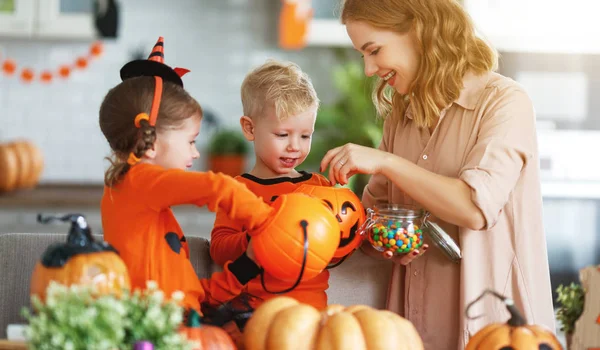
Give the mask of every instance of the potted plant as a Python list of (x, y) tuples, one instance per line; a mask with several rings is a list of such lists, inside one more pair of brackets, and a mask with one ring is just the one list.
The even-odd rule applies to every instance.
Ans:
[(28, 349), (111, 349), (132, 349), (137, 342), (144, 341), (151, 343), (155, 350), (191, 350), (197, 341), (189, 338), (182, 329), (184, 310), (179, 304), (183, 298), (183, 292), (175, 292), (169, 300), (153, 281), (149, 281), (146, 290), (137, 290), (132, 293), (98, 295), (94, 286), (76, 285), (67, 286), (52, 281), (47, 289), (45, 303), (35, 295), (31, 298), (32, 309), (22, 308), (22, 314), (29, 323), (25, 331)]
[[(361, 63), (344, 58), (345, 51), (339, 51), (342, 63), (335, 67), (332, 72), (333, 83), (338, 92), (338, 98), (332, 103), (325, 103), (321, 105), (315, 127), (311, 152), (307, 158), (306, 165), (313, 170), (319, 168), (319, 164), (325, 154), (329, 150), (347, 143), (352, 143), (370, 147), (377, 147), (382, 137), (381, 120), (377, 118), (377, 113), (371, 97), (374, 79), (365, 77)], [(349, 187), (360, 197), (370, 176), (359, 174), (350, 178)]]
[(240, 131), (229, 129), (218, 129), (211, 138), (208, 147), (208, 168), (214, 172), (220, 172), (232, 176), (236, 176), (243, 173), (246, 165), (246, 156), (249, 151), (249, 144)]
[(580, 284), (572, 283), (567, 286), (561, 285), (556, 289), (557, 295), (556, 301), (561, 304), (556, 313), (557, 320), (561, 323), (561, 331), (564, 331), (567, 343), (567, 349), (570, 349), (571, 341), (575, 328), (575, 324), (583, 312), (584, 306), (584, 298), (585, 294), (584, 290)]

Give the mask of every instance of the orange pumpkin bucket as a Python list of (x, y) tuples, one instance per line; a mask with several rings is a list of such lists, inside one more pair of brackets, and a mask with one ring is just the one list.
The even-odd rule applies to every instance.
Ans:
[(365, 210), (361, 203), (360, 199), (348, 188), (341, 188), (321, 186), (306, 185), (302, 185), (294, 192), (304, 193), (314, 197), (322, 201), (331, 210), (339, 224), (340, 228), (340, 242), (334, 254), (333, 264), (329, 266), (331, 268), (339, 265), (361, 245), (364, 237), (359, 230), (366, 220)]
[[(279, 280), (293, 282), (293, 286), (284, 291), (279, 291), (274, 293), (283, 293), (292, 290), (302, 281), (308, 280), (313, 278), (324, 270), (331, 260), (340, 242), (340, 228), (338, 222), (330, 209), (320, 200), (301, 193), (293, 193), (280, 196), (272, 203), (276, 214), (266, 226), (265, 230), (258, 232), (252, 236), (253, 247), (258, 263), (265, 271)], [(261, 275), (264, 290), (269, 291), (264, 284), (264, 277)]]

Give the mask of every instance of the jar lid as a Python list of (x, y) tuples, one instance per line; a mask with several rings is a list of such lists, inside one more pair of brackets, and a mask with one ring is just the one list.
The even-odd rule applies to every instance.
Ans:
[(424, 228), (423, 233), (439, 248), (440, 248), (449, 259), (456, 263), (458, 263), (462, 258), (460, 249), (456, 243), (437, 223), (425, 220), (423, 224)]
[(396, 217), (411, 219), (422, 218), (425, 214), (424, 210), (416, 206), (410, 205), (388, 204), (378, 204), (373, 207), (374, 212), (377, 216)]

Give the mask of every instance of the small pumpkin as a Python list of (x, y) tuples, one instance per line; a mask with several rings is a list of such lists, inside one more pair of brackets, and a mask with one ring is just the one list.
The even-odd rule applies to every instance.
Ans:
[(42, 153), (32, 142), (23, 139), (14, 141), (9, 143), (0, 144), (0, 192), (8, 192), (14, 190), (25, 188), (32, 188), (37, 184), (41, 175), (44, 165)]
[(320, 311), (309, 305), (300, 303), (291, 297), (280, 296), (270, 299), (256, 309), (253, 315), (249, 320), (243, 332), (245, 350), (277, 349), (282, 350), (292, 349), (297, 350), (321, 349), (326, 350), (385, 350), (390, 349), (405, 350), (422, 350), (424, 347), (421, 339), (412, 323), (396, 314), (386, 310), (377, 310), (365, 305), (355, 305), (348, 307), (340, 305), (329, 305), (325, 310)]
[(19, 178), (19, 162), (17, 153), (15, 149), (9, 144), (0, 144), (0, 192), (9, 192), (15, 189)]
[(190, 309), (185, 327), (182, 328), (180, 332), (186, 336), (186, 338), (196, 343), (192, 350), (203, 350), (207, 349), (214, 350), (235, 350), (236, 347), (233, 341), (226, 331), (218, 327), (212, 326), (202, 325), (200, 321), (200, 316), (196, 310)]
[(40, 261), (36, 263), (31, 277), (30, 290), (30, 295), (36, 295), (43, 301), (45, 300), (46, 290), (52, 280), (68, 286), (74, 284), (92, 286), (96, 287), (99, 294), (105, 294), (112, 293), (119, 294), (124, 290), (130, 290), (130, 280), (127, 268), (115, 249), (106, 242), (95, 242), (90, 229), (83, 215), (75, 214), (69, 214), (62, 217), (43, 217), (38, 214), (38, 221), (44, 223), (56, 220), (71, 221), (71, 228), (68, 234), (66, 243), (56, 243), (49, 246), (43, 254)]
[(364, 236), (359, 232), (359, 228), (362, 226), (366, 219), (365, 211), (359, 198), (349, 188), (339, 188), (323, 186), (301, 185), (295, 192), (305, 193), (321, 200), (328, 206), (335, 216), (340, 226), (340, 242), (334, 254), (334, 258), (332, 263), (340, 262), (349, 256), (361, 245)]
[(31, 188), (35, 187), (38, 183), (43, 171), (44, 167), (44, 162), (42, 153), (40, 149), (33, 143), (29, 141), (23, 141), (24, 147), (28, 153), (29, 163), (29, 173), (25, 181), (23, 181), (22, 186), (24, 188)]
[(562, 346), (552, 331), (543, 326), (537, 325), (528, 325), (521, 313), (515, 305), (513, 300), (503, 296), (496, 292), (491, 290), (486, 290), (474, 301), (469, 304), (466, 309), (467, 317), (471, 319), (468, 312), (472, 306), (487, 294), (492, 294), (504, 303), (510, 315), (510, 319), (505, 323), (496, 323), (488, 325), (477, 332), (469, 341), (465, 350), (562, 350)]
[(275, 214), (260, 232), (256, 232), (252, 237), (253, 249), (258, 263), (269, 274), (282, 281), (294, 282), (305, 281), (313, 278), (324, 270), (331, 259), (339, 243), (339, 224), (330, 210), (322, 201), (301, 193), (291, 193), (278, 197), (272, 204)]

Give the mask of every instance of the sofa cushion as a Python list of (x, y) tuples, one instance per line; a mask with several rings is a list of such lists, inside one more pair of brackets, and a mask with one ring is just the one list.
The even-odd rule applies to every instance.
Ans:
[[(30, 306), (29, 293), (30, 279), (35, 263), (39, 260), (47, 246), (53, 243), (66, 241), (66, 234), (46, 233), (9, 233), (0, 235), (0, 339), (6, 338), (6, 328), (9, 324), (26, 322), (20, 315), (20, 311), (23, 306)], [(199, 277), (207, 277), (212, 269), (209, 251), (209, 243), (206, 239), (199, 237), (187, 237), (191, 253), (191, 261)], [(93, 235), (98, 240), (102, 240), (102, 235)]]
[(347, 306), (357, 304), (365, 304), (380, 309), (385, 308), (388, 282), (391, 275), (392, 263), (388, 260), (374, 258), (366, 255), (360, 250), (358, 250), (338, 267), (330, 269), (330, 278), (329, 287), (327, 291), (328, 299), (328, 304), (339, 304)]

